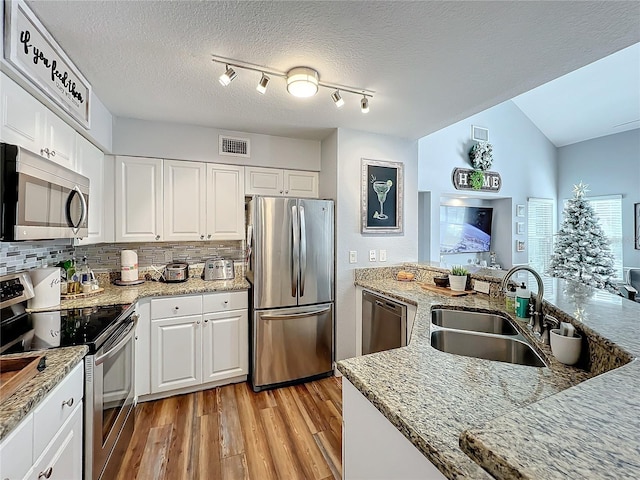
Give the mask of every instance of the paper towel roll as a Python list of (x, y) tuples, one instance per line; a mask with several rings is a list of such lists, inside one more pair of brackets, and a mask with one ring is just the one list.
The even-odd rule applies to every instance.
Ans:
[(29, 272), (34, 289), (34, 297), (28, 301), (27, 308), (36, 309), (40, 309), (54, 307), (60, 305), (60, 271), (59, 267), (48, 267), (33, 270)]
[(138, 259), (136, 251), (130, 250), (123, 250), (121, 253), (121, 281), (128, 282), (138, 280)]

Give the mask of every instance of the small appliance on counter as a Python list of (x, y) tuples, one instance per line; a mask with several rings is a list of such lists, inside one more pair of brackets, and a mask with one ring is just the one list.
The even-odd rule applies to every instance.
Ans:
[(233, 260), (227, 260), (220, 258), (213, 258), (204, 260), (204, 266), (202, 275), (202, 279), (206, 281), (221, 280), (230, 280), (235, 278), (234, 265)]
[(183, 282), (188, 280), (189, 276), (189, 267), (188, 263), (184, 262), (174, 262), (166, 265), (163, 274), (165, 282), (170, 283)]
[(115, 280), (113, 284), (120, 286), (132, 286), (144, 283), (144, 279), (139, 279), (138, 260), (137, 252), (133, 250), (121, 250), (121, 274), (120, 279)]

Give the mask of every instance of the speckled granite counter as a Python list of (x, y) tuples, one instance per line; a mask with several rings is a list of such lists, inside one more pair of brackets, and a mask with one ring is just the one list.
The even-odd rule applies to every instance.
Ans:
[[(430, 309), (437, 306), (485, 310), (503, 310), (502, 299), (484, 295), (450, 298), (422, 290), (416, 283), (402, 283), (388, 277), (357, 275), (356, 284), (418, 306), (410, 343), (407, 347), (341, 361), (337, 367), (419, 450), (449, 478), (490, 478), (479, 464), (498, 478), (585, 478), (598, 471), (594, 478), (640, 478), (640, 420), (637, 415), (640, 395), (640, 379), (638, 363), (634, 361), (603, 375), (592, 375), (623, 365), (638, 354), (640, 305), (605, 293), (591, 291), (587, 294), (569, 283), (553, 279), (545, 299), (554, 313), (570, 313), (583, 333), (600, 336), (589, 344), (590, 356), (585, 361), (591, 372), (558, 364), (547, 347), (533, 344), (551, 368), (527, 367), (443, 353), (430, 346)], [(607, 351), (616, 358), (605, 359)], [(465, 452), (473, 456), (475, 463)]]
[(0, 441), (48, 394), (83, 358), (89, 350), (86, 346), (72, 346), (74, 347), (59, 348), (42, 351), (15, 354), (3, 356), (3, 358), (11, 358), (28, 356), (36, 354), (45, 353), (46, 357), (46, 368), (37, 374), (17, 392), (0, 404)]

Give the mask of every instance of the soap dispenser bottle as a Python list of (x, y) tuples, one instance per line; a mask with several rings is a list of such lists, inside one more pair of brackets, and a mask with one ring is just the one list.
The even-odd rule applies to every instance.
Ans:
[(516, 289), (515, 285), (510, 285), (505, 295), (505, 307), (508, 312), (513, 313), (515, 312), (515, 307)]
[(528, 320), (528, 313), (530, 297), (530, 292), (527, 288), (524, 282), (522, 282), (521, 286), (517, 289), (515, 303), (515, 310), (517, 318), (524, 320)]

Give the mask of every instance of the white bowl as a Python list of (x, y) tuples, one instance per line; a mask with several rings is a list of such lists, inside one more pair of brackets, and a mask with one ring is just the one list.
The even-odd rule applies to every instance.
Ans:
[(579, 359), (581, 351), (582, 341), (581, 336), (576, 334), (572, 337), (564, 336), (560, 335), (559, 329), (551, 329), (550, 339), (551, 349), (554, 355), (561, 363), (569, 365), (574, 365)]

